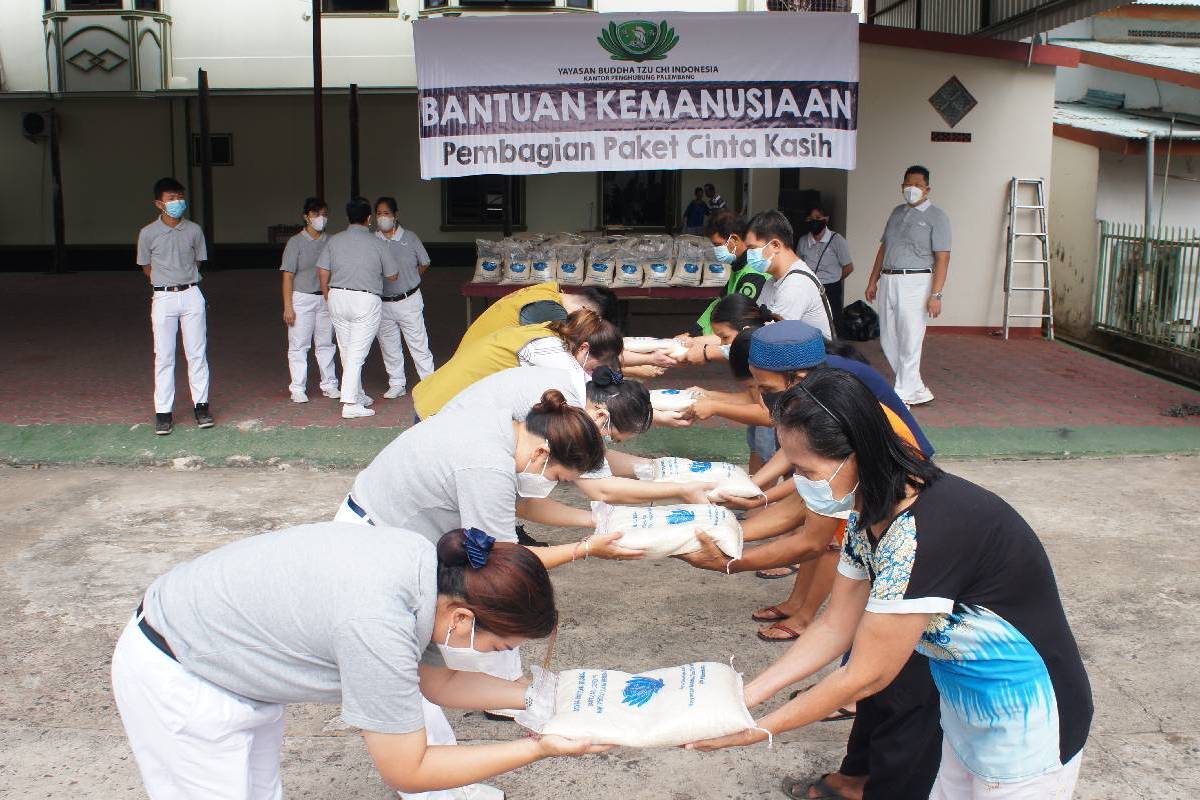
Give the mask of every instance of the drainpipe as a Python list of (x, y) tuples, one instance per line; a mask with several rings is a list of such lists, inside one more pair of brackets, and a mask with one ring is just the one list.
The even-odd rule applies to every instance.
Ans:
[(1146, 179), (1144, 209), (1143, 262), (1143, 267), (1148, 270), (1151, 262), (1150, 241), (1150, 236), (1153, 214), (1153, 197), (1155, 170), (1155, 137), (1153, 133), (1146, 133)]

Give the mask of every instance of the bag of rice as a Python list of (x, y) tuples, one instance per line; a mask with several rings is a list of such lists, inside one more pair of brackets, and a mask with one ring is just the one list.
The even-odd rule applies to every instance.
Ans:
[(703, 264), (703, 278), (700, 286), (709, 287), (725, 286), (728, 280), (729, 274), (729, 265), (713, 259), (711, 252), (706, 255)]
[(585, 266), (587, 261), (588, 249), (585, 244), (557, 244), (554, 251), (557, 267), (557, 274), (559, 283), (565, 285), (581, 285), (585, 277)]
[(644, 279), (644, 286), (666, 286), (670, 285), (674, 269), (674, 240), (667, 236), (656, 235), (643, 237), (638, 245), (639, 257), (643, 265)]
[(505, 256), (503, 277), (500, 283), (508, 285), (524, 285), (530, 283), (531, 272), (529, 255), (531, 246), (528, 242), (512, 240), (502, 240), (501, 245)]
[(719, 548), (731, 558), (739, 558), (742, 554), (743, 540), (742, 529), (733, 512), (719, 505), (682, 505), (639, 507), (622, 506), (602, 507), (597, 514), (597, 534), (621, 532), (620, 547), (643, 551), (647, 558), (663, 558), (695, 552), (702, 547), (695, 534), (702, 532), (709, 536)]
[(717, 485), (710, 493), (710, 499), (715, 500), (724, 497), (752, 498), (760, 496), (764, 493), (741, 467), (725, 462), (703, 461), (693, 461), (685, 458), (667, 457), (654, 460), (651, 474), (644, 478), (641, 469), (636, 473), (639, 478), (648, 479), (656, 481), (685, 483), (698, 482), (706, 483), (716, 481)]
[(531, 278), (531, 283), (540, 283), (554, 281), (557, 276), (557, 264), (554, 251), (551, 247), (542, 242), (531, 247), (529, 253), (529, 259)]
[(704, 264), (707, 259), (702, 244), (694, 237), (681, 237), (676, 241), (675, 260), (675, 267), (672, 274), (671, 285), (680, 286), (699, 286), (702, 280)]
[(644, 269), (643, 264), (639, 259), (636, 239), (628, 239), (620, 243), (616, 251), (614, 263), (612, 287), (636, 288), (642, 286), (644, 275)]
[(651, 405), (655, 411), (682, 411), (691, 407), (698, 395), (694, 392), (677, 389), (667, 389), (663, 390), (650, 390)]
[(742, 677), (730, 665), (714, 662), (697, 662), (635, 674), (601, 669), (564, 670), (547, 681), (536, 667), (535, 672), (554, 698), (552, 707), (519, 716), (518, 720), (542, 734), (589, 740), (593, 743), (633, 747), (673, 747), (700, 740), (732, 734), (754, 726), (754, 720), (745, 703)]
[(477, 259), (473, 282), (480, 283), (497, 283), (501, 280), (504, 257), (499, 242), (477, 238), (476, 242), (477, 250)]
[(613, 245), (600, 243), (593, 246), (588, 254), (586, 262), (586, 271), (583, 283), (585, 285), (612, 286), (613, 282), (613, 274), (616, 261), (616, 249)]
[(624, 343), (623, 347), (624, 351), (647, 354), (661, 351), (665, 352), (673, 358), (677, 358), (687, 353), (688, 349), (675, 339), (648, 337), (624, 337)]

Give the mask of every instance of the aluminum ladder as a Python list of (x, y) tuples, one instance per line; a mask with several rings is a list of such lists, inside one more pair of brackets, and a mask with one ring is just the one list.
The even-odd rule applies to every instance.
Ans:
[[(1025, 179), (1013, 177), (1010, 184), (1005, 274), (1004, 281), (1004, 310), (1003, 339), (1009, 339), (1010, 320), (1023, 318), (1044, 320), (1045, 339), (1054, 340), (1053, 314), (1047, 217), (1043, 179)], [(1042, 295), (1041, 314), (1011, 314), (1011, 305), (1014, 293), (1038, 292)], [(1041, 285), (1014, 285), (1015, 265), (1033, 265), (1031, 284), (1037, 281), (1037, 266), (1041, 272)], [(1019, 242), (1030, 239), (1034, 240), (1033, 250), (1040, 258), (1017, 258)], [(1033, 202), (1023, 202), (1023, 195), (1027, 195), (1032, 187)], [(1021, 230), (1026, 225), (1030, 226), (1028, 230)]]

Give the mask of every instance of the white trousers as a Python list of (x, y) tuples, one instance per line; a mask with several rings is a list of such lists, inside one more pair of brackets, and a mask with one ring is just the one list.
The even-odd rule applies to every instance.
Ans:
[(175, 397), (175, 361), (177, 336), (182, 332), (183, 347), (188, 364), (189, 385), (193, 404), (208, 403), (209, 385), (209, 372), (206, 356), (206, 305), (204, 297), (197, 285), (180, 292), (157, 291), (152, 294), (151, 317), (155, 359), (155, 378), (154, 401), (156, 413), (170, 413), (173, 409)]
[(324, 296), (293, 291), (292, 296), (292, 305), (295, 315), (295, 322), (287, 328), (288, 350), (287, 355), (291, 380), (289, 391), (293, 393), (307, 391), (308, 355), (310, 348), (314, 349), (320, 376), (320, 389), (328, 391), (336, 390), (338, 386), (335, 364), (336, 347), (334, 343), (332, 323)]
[[(442, 708), (422, 697), (422, 708), (428, 745), (457, 745), (457, 739)], [(519, 650), (512, 649), (503, 669), (487, 673), (509, 680), (515, 680), (523, 674)], [(399, 793), (404, 800), (461, 800), (463, 796), (460, 790), (442, 790), (423, 793)], [(334, 522), (347, 522), (364, 525), (372, 524), (352, 510), (344, 498), (334, 518)]]
[(932, 283), (932, 273), (902, 275), (881, 275), (878, 287), (878, 312), (881, 331), (881, 343), (885, 356), (896, 376), (894, 391), (905, 402), (915, 399), (927, 391), (920, 374), (920, 364), (928, 317), (927, 305)]
[(424, 379), (434, 372), (435, 367), (423, 314), (424, 307), (422, 294), (419, 290), (403, 300), (382, 303), (381, 316), (378, 338), (383, 359), (389, 378), (389, 388), (403, 390), (406, 386), (404, 344), (408, 347), (420, 380)]
[(279, 800), (283, 797), (279, 769), (285, 717), (283, 705), (257, 702), (227, 691), (193, 674), (156, 648), (136, 625), (136, 618), (128, 623), (118, 641), (112, 660), (113, 695), (150, 800)]
[(379, 297), (371, 293), (339, 289), (330, 289), (328, 305), (340, 355), (343, 372), (341, 391), (342, 404), (357, 404), (362, 396), (361, 374), (363, 365), (379, 329), (382, 303)]
[(1069, 762), (1053, 772), (1034, 778), (1012, 783), (998, 783), (985, 781), (967, 770), (949, 743), (943, 740), (940, 768), (930, 795), (930, 800), (1070, 800), (1075, 788), (1081, 764), (1081, 753), (1072, 758)]

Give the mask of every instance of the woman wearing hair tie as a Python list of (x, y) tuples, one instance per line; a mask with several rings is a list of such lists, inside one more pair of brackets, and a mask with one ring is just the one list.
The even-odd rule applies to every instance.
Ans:
[(387, 785), (404, 791), (426, 791), (468, 784), (555, 755), (576, 755), (608, 749), (552, 736), (479, 746), (428, 747), (423, 727), (422, 694), (447, 707), (523, 706), (527, 684), (453, 669), (463, 651), (501, 651), (552, 633), (558, 623), (554, 595), (546, 569), (526, 548), (496, 541), (479, 530), (451, 531), (434, 543), (410, 531), (320, 522), (242, 539), (178, 566), (153, 582), (117, 643), (112, 666), (114, 695), (150, 800), (268, 800), (281, 797), (280, 760), (286, 703), (341, 703), (343, 721), (361, 730), (372, 760)]

